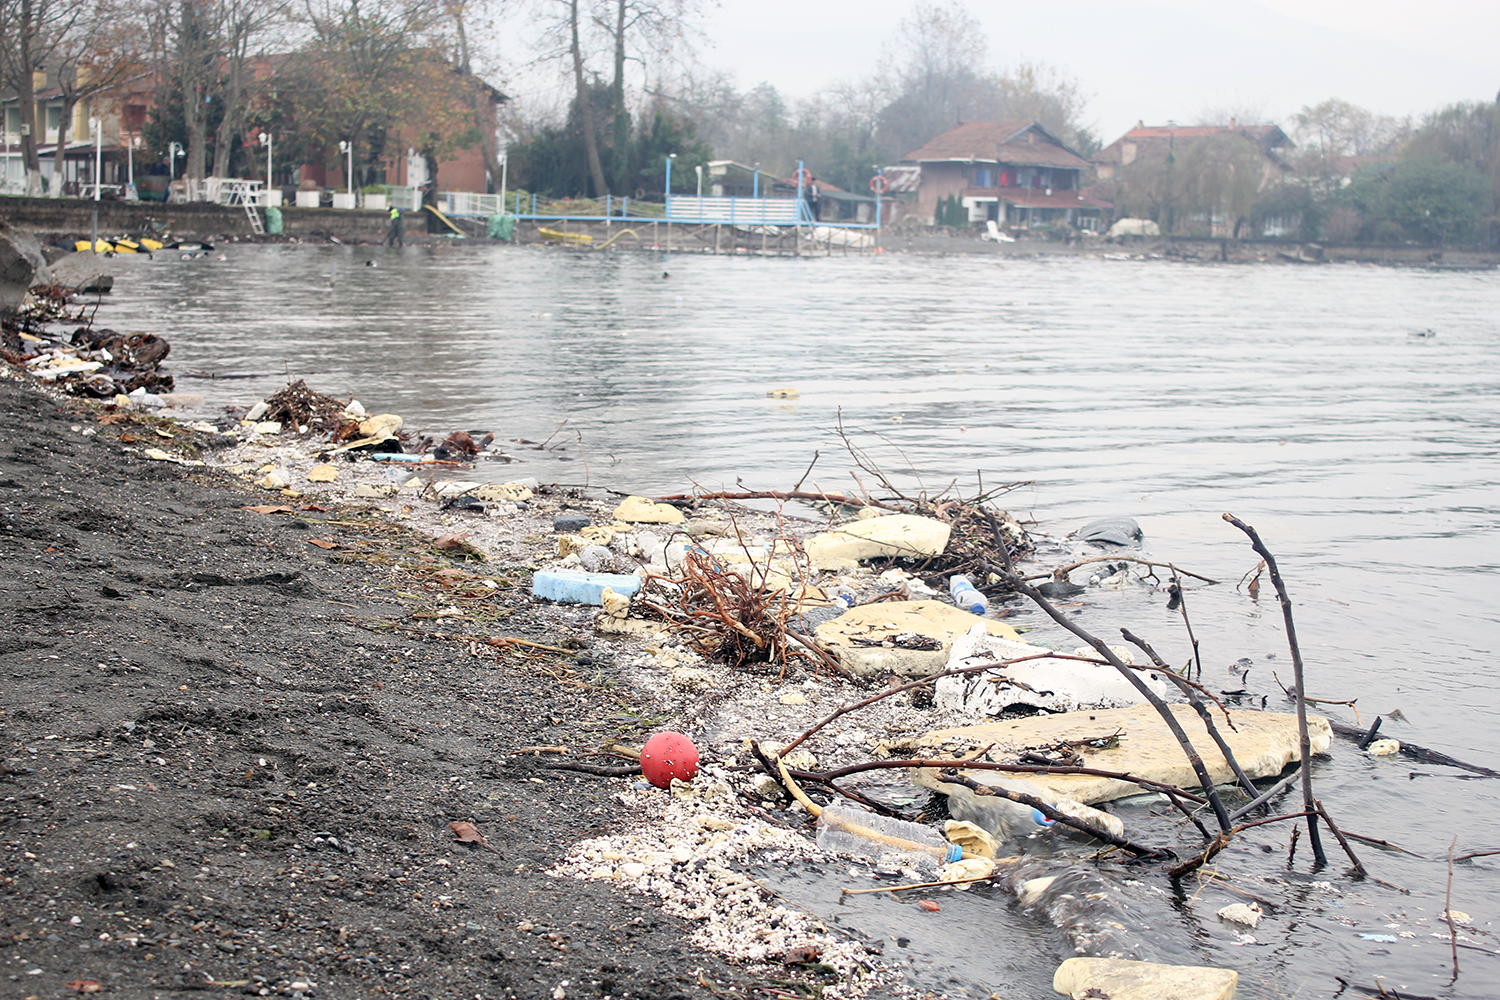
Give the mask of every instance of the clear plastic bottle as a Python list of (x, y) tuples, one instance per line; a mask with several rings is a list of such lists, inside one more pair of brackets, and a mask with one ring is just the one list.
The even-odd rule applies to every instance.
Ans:
[(842, 806), (827, 806), (820, 815), (817, 845), (823, 849), (872, 859), (891, 854), (923, 855), (942, 864), (958, 860), (964, 855), (961, 847), (948, 841), (930, 827)]
[(955, 605), (969, 611), (974, 614), (982, 616), (987, 613), (989, 605), (987, 597), (975, 587), (967, 575), (956, 575), (950, 578), (950, 593)]

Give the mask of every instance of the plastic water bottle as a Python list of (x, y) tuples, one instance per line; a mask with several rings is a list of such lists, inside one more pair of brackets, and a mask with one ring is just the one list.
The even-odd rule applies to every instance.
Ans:
[(827, 588), (826, 593), (833, 604), (841, 612), (853, 607), (857, 603), (858, 595), (852, 588), (844, 585), (835, 585)]
[(820, 815), (817, 845), (823, 849), (871, 859), (891, 854), (919, 855), (943, 864), (958, 860), (963, 856), (963, 848), (946, 840), (930, 827), (842, 806), (827, 806)]
[(956, 575), (950, 578), (950, 593), (956, 606), (967, 610), (974, 614), (982, 616), (987, 613), (989, 605), (988, 600), (983, 593), (976, 589), (968, 577), (964, 575)]

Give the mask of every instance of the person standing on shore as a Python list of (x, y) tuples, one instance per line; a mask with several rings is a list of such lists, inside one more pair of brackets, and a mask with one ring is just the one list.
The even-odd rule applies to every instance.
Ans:
[(399, 208), (392, 206), (390, 210), (390, 226), (384, 242), (385, 246), (404, 247), (404, 216)]

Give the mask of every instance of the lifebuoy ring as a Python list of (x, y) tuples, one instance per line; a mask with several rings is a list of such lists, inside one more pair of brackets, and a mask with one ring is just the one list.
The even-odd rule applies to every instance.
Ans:
[(812, 177), (809, 170), (805, 168), (799, 168), (794, 177), (798, 185), (804, 187), (811, 183)]
[(646, 192), (644, 188), (640, 188), (638, 187), (634, 193), (634, 197), (638, 200), (644, 200)]
[(869, 186), (872, 192), (878, 195), (882, 195), (888, 190), (889, 184), (886, 178), (882, 175), (875, 175), (870, 179)]

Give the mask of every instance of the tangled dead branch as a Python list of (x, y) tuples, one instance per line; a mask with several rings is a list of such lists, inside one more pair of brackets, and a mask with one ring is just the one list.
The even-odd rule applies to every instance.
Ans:
[(756, 563), (741, 539), (748, 562), (727, 566), (719, 559), (697, 547), (688, 549), (679, 565), (676, 577), (650, 576), (647, 585), (653, 597), (637, 601), (640, 608), (657, 611), (664, 619), (689, 627), (686, 641), (701, 654), (738, 669), (768, 672), (773, 668), (783, 677), (788, 666), (799, 660), (809, 663), (815, 671), (825, 668), (847, 677), (847, 672), (812, 640), (791, 624), (803, 608), (803, 600), (774, 585), (771, 561)]
[(277, 392), (266, 400), (267, 408), (264, 419), (278, 421), (286, 425), (305, 426), (318, 431), (334, 431), (334, 440), (344, 440), (357, 434), (357, 422), (344, 416), (345, 403), (335, 398), (311, 390), (301, 378)]

